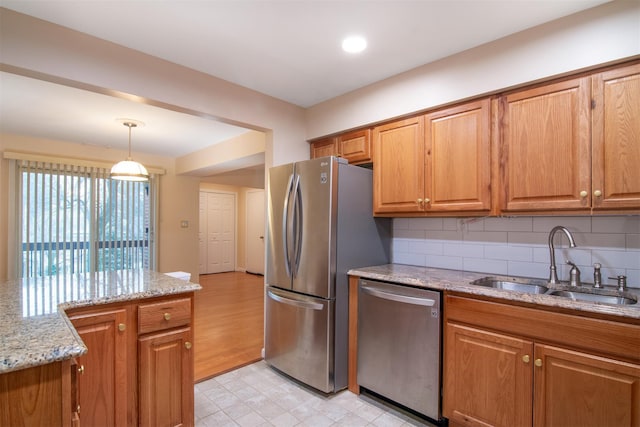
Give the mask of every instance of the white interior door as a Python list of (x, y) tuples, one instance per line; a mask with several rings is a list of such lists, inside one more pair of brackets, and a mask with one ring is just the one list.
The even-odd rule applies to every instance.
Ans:
[(247, 272), (264, 275), (265, 257), (265, 201), (264, 190), (247, 191), (246, 200), (246, 228), (247, 232), (246, 253), (246, 268)]
[(215, 273), (231, 271), (235, 271), (235, 194), (203, 192), (206, 203), (206, 208), (201, 210), (201, 226), (207, 230), (199, 232), (205, 236), (205, 241), (204, 248), (201, 246), (206, 255), (199, 254), (205, 265), (203, 274)]
[(198, 235), (199, 241), (199, 274), (206, 274), (207, 272), (207, 199), (207, 193), (200, 192), (199, 199), (199, 231)]

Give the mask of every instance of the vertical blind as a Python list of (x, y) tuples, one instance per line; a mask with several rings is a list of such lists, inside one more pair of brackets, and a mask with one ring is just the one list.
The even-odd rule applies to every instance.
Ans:
[(25, 160), (16, 160), (16, 189), (17, 215), (19, 235), (18, 242), (17, 272), (20, 277), (45, 277), (55, 275), (155, 267), (155, 255), (153, 238), (155, 225), (155, 190), (157, 178), (153, 175), (148, 182), (135, 182), (111, 180), (107, 168)]

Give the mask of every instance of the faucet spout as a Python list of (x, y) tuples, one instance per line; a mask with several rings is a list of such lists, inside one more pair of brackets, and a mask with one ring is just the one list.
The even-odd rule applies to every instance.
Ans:
[(574, 248), (576, 245), (573, 237), (569, 230), (563, 226), (556, 226), (552, 228), (549, 234), (548, 240), (548, 244), (550, 255), (550, 271), (549, 284), (557, 284), (559, 283), (557, 275), (557, 271), (555, 257), (555, 249), (553, 240), (555, 236), (556, 232), (561, 231), (566, 235), (569, 241), (570, 247)]

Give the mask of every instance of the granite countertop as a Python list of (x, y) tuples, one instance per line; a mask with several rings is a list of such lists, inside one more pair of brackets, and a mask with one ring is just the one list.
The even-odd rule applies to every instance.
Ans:
[(201, 289), (200, 285), (160, 273), (146, 270), (120, 270), (122, 271), (48, 277), (35, 279), (22, 279), (10, 281), (0, 284), (0, 318), (4, 326), (0, 332), (0, 374), (26, 368), (63, 360), (83, 355), (87, 350), (84, 344), (77, 334), (64, 310), (72, 308), (92, 306), (109, 303), (127, 301), (189, 292)]
[[(581, 312), (618, 316), (625, 321), (631, 320), (634, 324), (640, 318), (640, 302), (629, 305), (620, 305), (580, 301), (576, 301), (569, 298), (542, 294), (534, 294), (486, 287), (470, 284), (474, 280), (493, 275), (486, 273), (480, 273), (396, 264), (383, 265), (351, 269), (348, 274), (365, 278), (439, 290), (454, 291), (473, 295), (490, 297), (509, 301), (535, 304), (544, 307), (551, 307), (575, 310)], [(640, 301), (640, 289), (630, 288), (627, 292)], [(580, 290), (588, 292), (593, 286), (584, 285)], [(561, 287), (566, 290), (566, 285)]]

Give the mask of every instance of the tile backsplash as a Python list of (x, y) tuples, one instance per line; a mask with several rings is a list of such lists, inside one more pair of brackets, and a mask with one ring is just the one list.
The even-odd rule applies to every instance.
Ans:
[(577, 264), (581, 272), (582, 282), (593, 283), (593, 263), (601, 263), (603, 283), (612, 285), (616, 282), (607, 278), (626, 274), (628, 286), (640, 289), (640, 215), (623, 216), (563, 217), (441, 218), (394, 218), (393, 226), (392, 263), (531, 277), (548, 278), (550, 259), (548, 244), (549, 231), (556, 225), (563, 225), (572, 233), (577, 247), (569, 249), (569, 243), (564, 233), (557, 233), (554, 240), (558, 275), (561, 280), (568, 280), (569, 268), (565, 263), (567, 259)]

